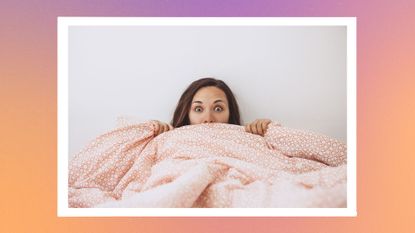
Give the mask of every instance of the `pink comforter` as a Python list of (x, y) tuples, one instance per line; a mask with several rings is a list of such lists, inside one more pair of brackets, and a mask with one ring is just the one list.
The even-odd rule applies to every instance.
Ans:
[(204, 124), (181, 127), (154, 137), (152, 121), (120, 128), (98, 137), (82, 151), (71, 159), (69, 167), (69, 207), (245, 207), (346, 207), (346, 146), (338, 141), (327, 137), (309, 132), (282, 127), (275, 123), (271, 123), (264, 137), (244, 132), (244, 127), (227, 124)]

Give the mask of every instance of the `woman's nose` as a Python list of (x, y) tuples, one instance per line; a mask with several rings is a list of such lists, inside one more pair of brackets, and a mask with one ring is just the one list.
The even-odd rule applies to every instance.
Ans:
[(211, 113), (208, 112), (205, 117), (203, 123), (214, 123), (214, 121), (215, 123), (214, 118)]

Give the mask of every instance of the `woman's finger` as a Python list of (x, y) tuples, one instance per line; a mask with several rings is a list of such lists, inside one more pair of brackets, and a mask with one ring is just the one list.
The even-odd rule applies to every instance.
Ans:
[(164, 126), (165, 126), (164, 131), (165, 132), (169, 131), (170, 129), (169, 124), (165, 123)]
[(257, 121), (254, 121), (251, 125), (252, 133), (254, 134), (258, 134), (257, 123)]
[(269, 123), (268, 122), (264, 120), (264, 121), (261, 122), (261, 127), (263, 131), (263, 134), (264, 136), (267, 131), (268, 125)]
[(258, 133), (259, 135), (263, 136), (264, 130), (263, 132), (262, 121), (258, 121), (256, 125), (257, 125)]
[(155, 126), (154, 133), (156, 136), (160, 133), (159, 132), (160, 127), (159, 122), (157, 122), (153, 125)]
[(252, 133), (250, 126), (250, 124), (246, 124), (245, 127), (245, 131), (249, 133)]
[(162, 129), (161, 133), (162, 133), (166, 132), (168, 128), (167, 124), (163, 123), (162, 127), (163, 125)]

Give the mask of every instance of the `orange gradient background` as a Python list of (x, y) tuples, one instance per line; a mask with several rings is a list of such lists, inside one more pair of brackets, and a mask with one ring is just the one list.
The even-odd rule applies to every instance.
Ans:
[[(415, 154), (413, 148), (415, 144), (415, 19), (415, 2), (401, 0), (385, 2), (373, 1), (292, 1), (288, 3), (280, 1), (169, 1), (51, 1), (7, 1), (0, 2), (0, 110), (0, 172), (1, 176), (0, 221), (0, 232), (179, 232), (381, 232), (415, 232)], [(57, 218), (57, 211), (57, 33), (57, 16), (235, 16), (273, 16), (357, 16), (357, 217), (313, 217), (221, 218), (217, 217), (203, 218), (160, 217), (74, 218)]]

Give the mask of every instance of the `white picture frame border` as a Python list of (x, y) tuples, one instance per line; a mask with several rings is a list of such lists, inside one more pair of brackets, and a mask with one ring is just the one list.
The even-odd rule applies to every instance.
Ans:
[[(305, 216), (337, 217), (341, 216), (348, 217), (357, 216), (356, 195), (356, 48), (356, 17), (57, 17), (57, 88), (58, 98), (57, 115), (58, 121), (57, 182), (57, 216), (62, 217), (100, 217), (137, 216), (146, 217), (169, 216), (186, 216), (190, 217), (207, 216), (251, 217), (290, 216), (294, 217)], [(68, 123), (68, 35), (70, 26), (345, 26), (347, 30), (347, 162), (347, 208), (341, 208), (68, 208), (68, 162), (69, 158)]]

